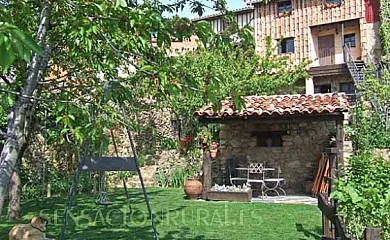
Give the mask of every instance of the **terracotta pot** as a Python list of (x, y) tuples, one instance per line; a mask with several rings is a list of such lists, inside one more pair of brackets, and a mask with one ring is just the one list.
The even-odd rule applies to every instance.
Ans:
[(210, 157), (212, 158), (216, 158), (217, 154), (217, 150), (210, 150)]
[(184, 150), (184, 149), (187, 144), (187, 140), (185, 139), (180, 139), (180, 150)]
[(187, 178), (184, 185), (184, 190), (188, 200), (195, 200), (201, 195), (203, 188), (202, 189), (202, 184), (198, 178)]

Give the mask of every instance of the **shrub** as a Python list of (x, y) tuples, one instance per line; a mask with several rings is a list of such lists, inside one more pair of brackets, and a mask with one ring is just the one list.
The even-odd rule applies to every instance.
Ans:
[(357, 239), (362, 239), (363, 233), (365, 227), (382, 227), (382, 239), (390, 240), (390, 162), (386, 161), (384, 158), (372, 155), (370, 152), (362, 152), (350, 158), (348, 166), (344, 167), (342, 175), (336, 183), (336, 190), (330, 196), (339, 202), (339, 213), (344, 219), (347, 228), (347, 232)]

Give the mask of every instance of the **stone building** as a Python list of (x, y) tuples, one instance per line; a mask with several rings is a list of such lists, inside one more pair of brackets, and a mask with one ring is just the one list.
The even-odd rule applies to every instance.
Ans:
[(289, 56), (292, 64), (297, 64), (304, 60), (310, 60), (308, 71), (310, 78), (306, 80), (306, 94), (320, 93), (345, 92), (353, 101), (355, 97), (355, 84), (364, 81), (364, 75), (361, 70), (368, 64), (377, 62), (380, 56), (381, 49), (379, 35), (380, 20), (379, 16), (380, 0), (291, 0), (271, 1), (248, 1), (254, 8), (254, 12), (256, 47), (257, 53), (261, 55), (265, 54), (266, 46), (266, 37), (270, 37), (275, 44), (279, 41), (278, 53)]
[[(245, 97), (245, 108), (240, 111), (235, 110), (231, 99), (225, 100), (220, 111), (214, 113), (211, 107), (202, 108), (196, 112), (202, 121), (221, 124), (220, 139), (220, 154), (212, 163), (212, 171), (213, 183), (224, 183), (229, 181), (226, 171), (226, 159), (231, 158), (236, 158), (240, 166), (245, 167), (251, 162), (264, 162), (266, 166), (276, 169), (280, 168), (282, 176), (287, 180), (287, 193), (303, 193), (306, 183), (312, 181), (316, 172), (321, 155), (330, 145), (331, 138), (336, 138), (337, 127), (342, 130), (344, 115), (350, 108), (345, 94), (333, 94), (293, 95), (259, 96)], [(342, 150), (342, 142), (338, 141), (337, 145)], [(277, 174), (276, 170), (265, 174)], [(342, 152), (339, 157), (342, 159)]]
[[(169, 54), (173, 56), (177, 56), (183, 54), (187, 52), (195, 52), (198, 48), (199, 40), (197, 36), (194, 35), (190, 37), (182, 40), (184, 41), (172, 41), (169, 52)], [(237, 23), (239, 28), (241, 28), (247, 25), (251, 26), (253, 28), (255, 27), (254, 20), (254, 7), (249, 6), (242, 8), (233, 10), (234, 18)], [(217, 33), (223, 31), (228, 27), (224, 19), (225, 14), (220, 13), (213, 14), (204, 16), (197, 18), (192, 19), (192, 22), (197, 23), (195, 22), (205, 21), (209, 22), (213, 31)]]

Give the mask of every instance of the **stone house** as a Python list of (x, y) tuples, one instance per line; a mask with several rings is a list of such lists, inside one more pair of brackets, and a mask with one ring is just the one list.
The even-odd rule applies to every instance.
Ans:
[[(265, 166), (281, 170), (281, 175), (287, 180), (287, 193), (303, 193), (305, 189), (305, 184), (313, 179), (316, 171), (321, 154), (330, 146), (330, 137), (337, 138), (336, 144), (340, 152), (338, 158), (341, 163), (342, 156), (343, 140), (341, 136), (344, 114), (349, 111), (349, 104), (345, 93), (336, 93), (332, 94), (292, 95), (257, 96), (245, 97), (245, 107), (239, 111), (234, 109), (232, 99), (223, 100), (221, 109), (215, 114), (210, 106), (199, 109), (196, 113), (204, 123), (221, 123), (220, 140), (220, 154), (212, 163), (212, 183), (224, 184), (230, 181), (226, 169), (226, 160), (233, 157), (238, 159), (239, 165), (246, 167), (249, 162), (264, 162)], [(275, 171), (265, 174), (277, 174)]]
[(297, 64), (305, 59), (311, 61), (308, 71), (310, 78), (305, 81), (306, 94), (338, 92), (345, 92), (353, 101), (355, 93), (355, 84), (365, 79), (360, 70), (368, 63), (375, 63), (380, 56), (381, 49), (379, 35), (380, 18), (379, 16), (380, 0), (288, 0), (272, 1), (254, 0), (249, 2), (254, 7), (256, 47), (257, 54), (265, 54), (266, 39), (269, 35), (275, 44), (279, 42), (278, 54), (289, 55), (292, 64)]
[[(172, 41), (170, 48), (170, 55), (177, 56), (183, 54), (187, 52), (195, 52), (198, 48), (199, 40), (197, 36), (194, 35), (190, 37), (182, 40), (184, 41)], [(254, 20), (254, 7), (249, 6), (242, 8), (233, 10), (235, 20), (240, 28), (244, 27), (244, 26), (248, 25), (254, 28), (255, 27)], [(224, 14), (220, 13), (213, 14), (204, 16), (192, 19), (194, 23), (201, 21), (205, 21), (209, 22), (213, 31), (217, 33), (222, 31), (226, 29), (227, 25), (224, 19)]]

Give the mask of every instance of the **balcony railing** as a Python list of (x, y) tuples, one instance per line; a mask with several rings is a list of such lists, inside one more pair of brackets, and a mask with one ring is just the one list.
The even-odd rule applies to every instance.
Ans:
[(335, 48), (321, 48), (323, 49), (319, 49), (318, 57), (319, 59), (319, 64), (320, 66), (331, 65), (335, 64)]

